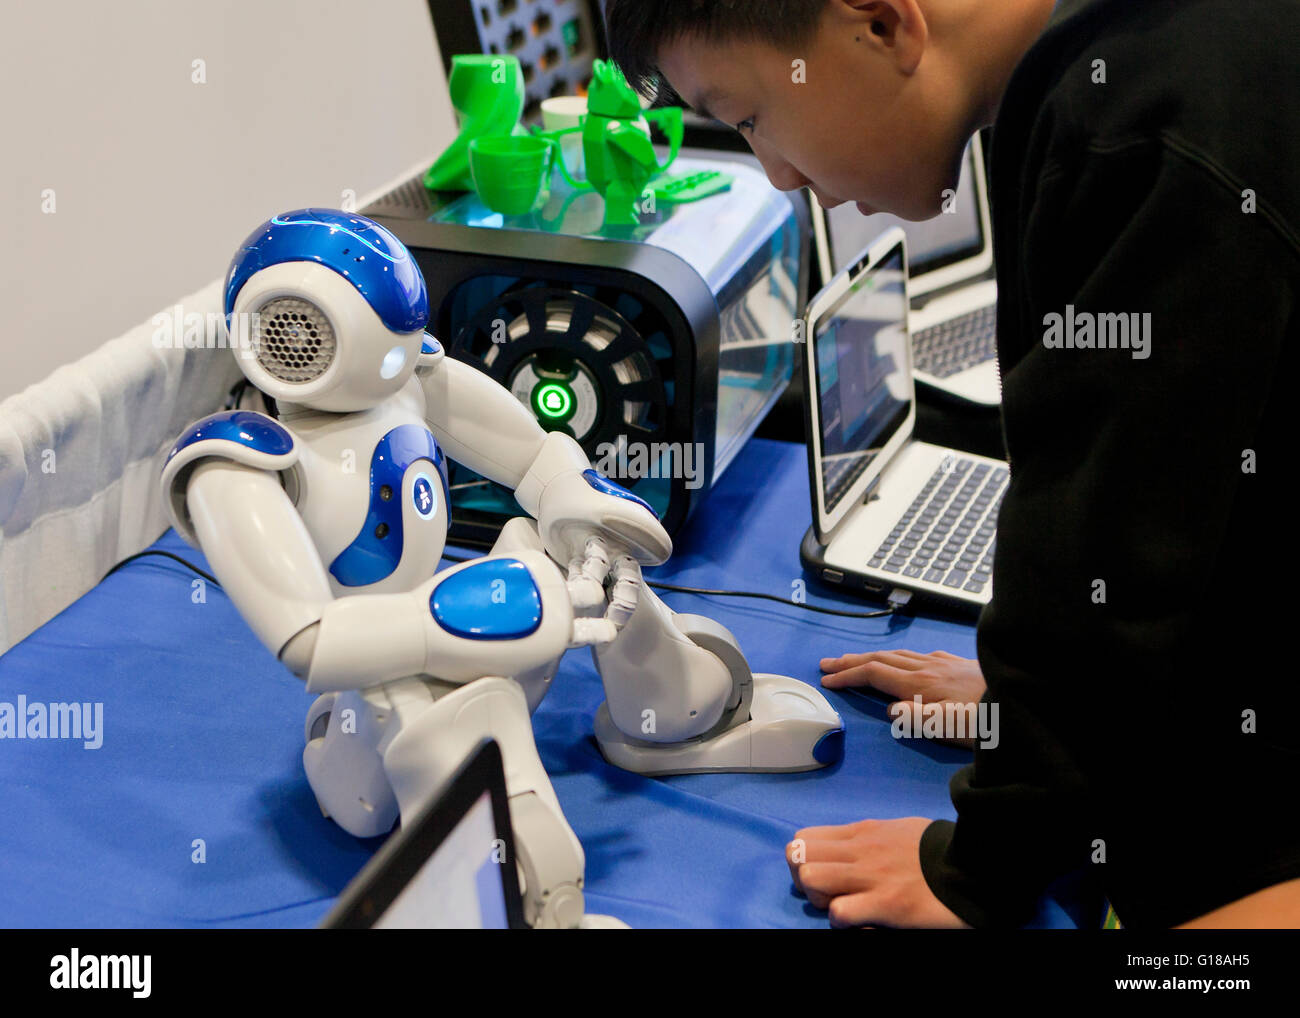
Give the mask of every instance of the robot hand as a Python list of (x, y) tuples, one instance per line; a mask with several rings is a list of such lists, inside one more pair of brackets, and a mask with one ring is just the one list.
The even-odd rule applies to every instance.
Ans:
[(574, 557), (569, 561), (567, 582), (574, 613), (572, 646), (603, 645), (612, 642), (631, 617), (637, 606), (642, 580), (639, 563), (629, 555), (618, 555), (612, 562), (609, 548), (601, 537), (593, 536), (586, 541), (583, 554)]
[(565, 471), (553, 478), (541, 494), (537, 515), (539, 530), (548, 553), (559, 562), (566, 563), (586, 554), (587, 543), (591, 537), (600, 538), (615, 559), (620, 554), (630, 556), (642, 565), (655, 565), (666, 561), (672, 551), (671, 539), (648, 503), (600, 475), (595, 469)]

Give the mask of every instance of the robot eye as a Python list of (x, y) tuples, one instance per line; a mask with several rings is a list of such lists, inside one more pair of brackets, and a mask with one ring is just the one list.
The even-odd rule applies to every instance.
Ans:
[(384, 357), (380, 369), (380, 376), (386, 380), (394, 378), (400, 373), (406, 363), (407, 355), (406, 349), (399, 345), (391, 348)]

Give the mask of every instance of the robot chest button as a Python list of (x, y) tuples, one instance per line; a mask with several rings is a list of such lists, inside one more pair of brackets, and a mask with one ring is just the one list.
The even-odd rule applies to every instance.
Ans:
[(431, 478), (428, 473), (421, 471), (416, 476), (413, 483), (412, 499), (416, 513), (422, 520), (431, 520), (436, 514), (438, 503), (435, 487)]
[(526, 565), (516, 559), (492, 559), (461, 569), (435, 586), (430, 596), (430, 611), (437, 624), (452, 634), (465, 638), (487, 640), (518, 639), (530, 635), (541, 626), (542, 606), (540, 592)]

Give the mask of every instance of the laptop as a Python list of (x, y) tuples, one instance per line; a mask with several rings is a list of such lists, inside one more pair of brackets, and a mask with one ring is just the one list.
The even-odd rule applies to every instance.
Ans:
[(345, 890), (322, 924), (323, 928), (487, 929), (526, 928), (501, 754), (497, 743), (487, 738), (480, 743), (442, 789), (411, 824), (394, 833)]
[(914, 601), (978, 612), (991, 598), (996, 519), (1010, 473), (1004, 462), (914, 440), (915, 403), (909, 322), (907, 239), (901, 227), (888, 229), (817, 294), (805, 313), (805, 401), (813, 524), (800, 549), (804, 566), (830, 583), (879, 597), (908, 591)]
[(958, 187), (944, 211), (926, 222), (907, 222), (885, 212), (863, 217), (850, 202), (826, 211), (812, 199), (813, 230), (822, 280), (828, 280), (854, 260), (866, 244), (891, 226), (901, 226), (907, 235), (910, 258), (910, 292), (913, 300), (912, 335), (915, 380), (960, 399), (987, 406), (999, 406), (1001, 389), (996, 358), (996, 282), (988, 276), (993, 264), (992, 236), (982, 148), (978, 134), (973, 137), (964, 158)]

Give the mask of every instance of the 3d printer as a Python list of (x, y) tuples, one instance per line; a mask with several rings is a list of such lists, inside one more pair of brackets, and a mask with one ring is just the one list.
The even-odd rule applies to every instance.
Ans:
[[(792, 331), (806, 290), (806, 209), (772, 187), (762, 172), (748, 163), (682, 157), (674, 167), (679, 174), (721, 169), (734, 178), (729, 189), (686, 204), (664, 203), (628, 229), (603, 226), (600, 195), (558, 186), (543, 206), (525, 216), (507, 216), (491, 211), (475, 193), (430, 193), (416, 177), (361, 211), (394, 232), (415, 256), (429, 288), (431, 330), (453, 356), (473, 364), (509, 388), (549, 430), (566, 430), (580, 442), (597, 468), (649, 501), (672, 534), (702, 501), (792, 378), (795, 346)], [(511, 492), (459, 467), (452, 475), (453, 541), (487, 545), (506, 519), (520, 513)]]

